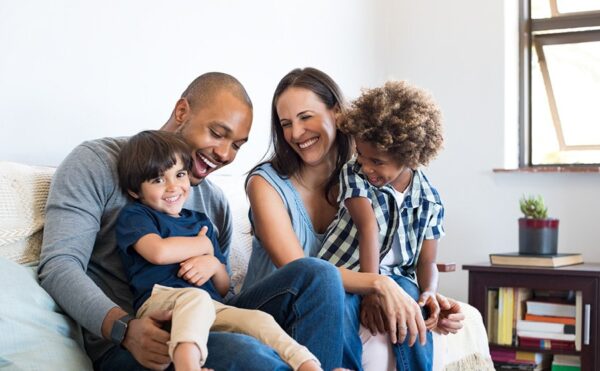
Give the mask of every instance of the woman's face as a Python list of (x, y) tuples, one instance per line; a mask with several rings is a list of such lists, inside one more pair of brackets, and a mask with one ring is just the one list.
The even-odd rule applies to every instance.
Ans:
[(334, 153), (333, 149), (336, 133), (336, 109), (330, 109), (320, 100), (318, 96), (308, 89), (292, 87), (284, 91), (279, 97), (276, 104), (277, 113), (279, 117), (285, 140), (300, 157), (306, 166), (317, 165), (330, 158)]

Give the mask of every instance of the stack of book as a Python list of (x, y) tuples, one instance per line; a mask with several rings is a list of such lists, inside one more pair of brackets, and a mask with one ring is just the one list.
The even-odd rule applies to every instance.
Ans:
[(551, 371), (581, 371), (581, 364), (580, 357), (571, 355), (566, 355), (558, 354), (553, 357), (551, 368)]
[(532, 371), (545, 370), (549, 368), (551, 364), (552, 356), (551, 354), (546, 354), (505, 349), (493, 349), (490, 351), (494, 364), (494, 368), (497, 370), (523, 370)]
[(517, 320), (516, 327), (516, 333), (518, 340), (518, 345), (522, 347), (547, 349), (558, 350), (581, 350), (580, 324), (578, 323), (577, 308), (581, 306), (581, 294), (579, 291), (576, 296), (576, 304), (564, 302), (553, 302), (541, 301), (537, 298), (526, 301), (526, 311), (524, 320)]

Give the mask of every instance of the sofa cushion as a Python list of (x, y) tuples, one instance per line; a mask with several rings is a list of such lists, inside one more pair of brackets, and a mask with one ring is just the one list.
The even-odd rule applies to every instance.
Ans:
[(54, 168), (31, 166), (9, 162), (0, 162), (0, 256), (21, 264), (38, 262), (39, 258), (44, 220), (46, 201)]
[(66, 315), (62, 311), (54, 301), (38, 283), (35, 266), (24, 266), (0, 257), (0, 282), (2, 282), (2, 291), (0, 298), (0, 370), (92, 370), (92, 365), (82, 346), (82, 336), (79, 327)]

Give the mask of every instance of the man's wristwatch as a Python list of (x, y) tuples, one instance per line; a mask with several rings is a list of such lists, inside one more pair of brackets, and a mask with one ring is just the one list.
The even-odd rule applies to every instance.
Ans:
[(125, 337), (128, 327), (130, 321), (135, 318), (132, 315), (128, 314), (116, 320), (113, 324), (110, 335), (110, 338), (113, 343), (117, 345), (121, 345)]

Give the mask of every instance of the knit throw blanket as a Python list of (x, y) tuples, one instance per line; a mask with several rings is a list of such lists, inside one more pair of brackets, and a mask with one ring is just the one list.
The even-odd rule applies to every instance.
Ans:
[(39, 261), (45, 212), (45, 206), (54, 168), (30, 166), (11, 162), (0, 162), (0, 256), (21, 264), (35, 263)]

